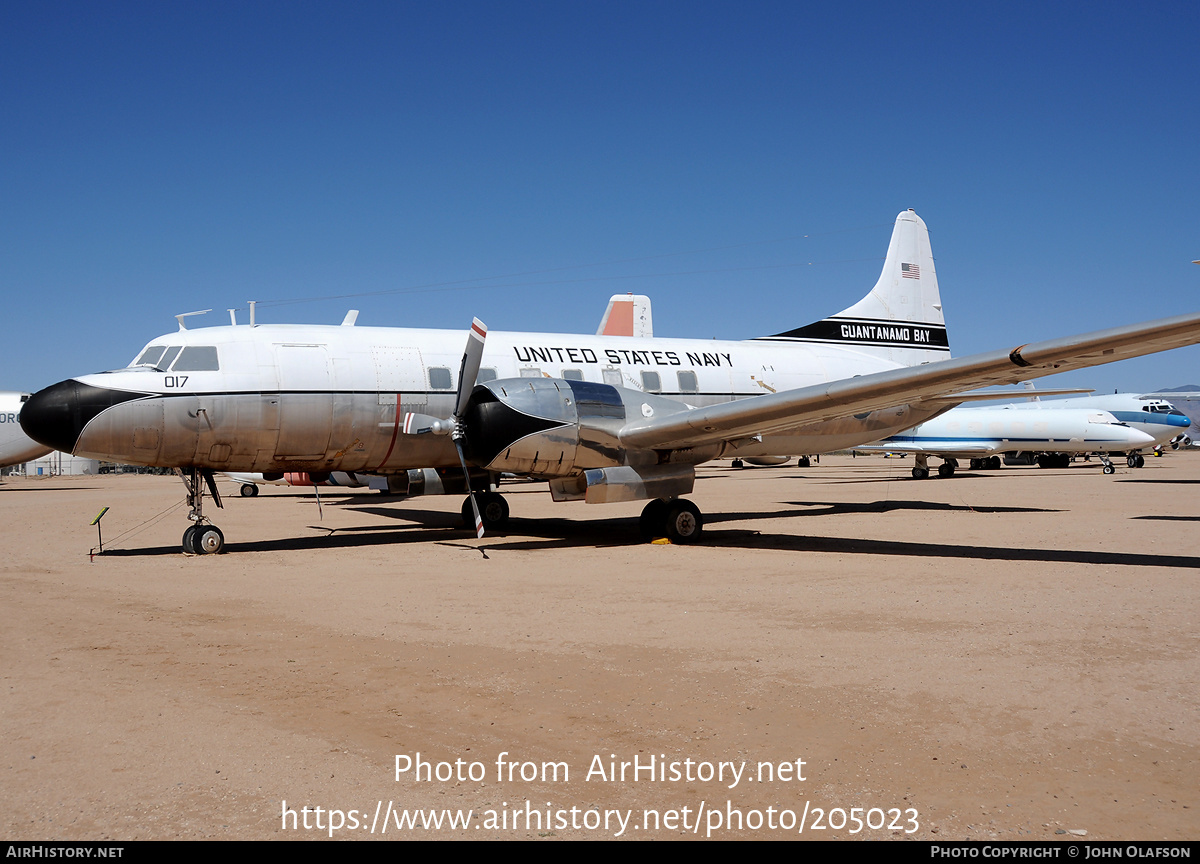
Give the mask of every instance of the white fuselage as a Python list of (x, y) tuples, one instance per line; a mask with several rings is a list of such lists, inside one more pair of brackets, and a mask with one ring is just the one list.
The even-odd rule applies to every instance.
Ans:
[(1011, 406), (1011, 410), (995, 407), (958, 407), (940, 416), (863, 449), (873, 449), (975, 457), (1014, 452), (1042, 452), (1075, 453), (1134, 451), (1154, 444), (1154, 439), (1146, 433), (1120, 422), (1113, 414), (1099, 409), (1067, 408), (1032, 409), (1026, 406)]
[(1166, 444), (1187, 431), (1192, 420), (1168, 401), (1160, 398), (1144, 398), (1132, 393), (1111, 394), (1023, 403), (1007, 406), (997, 406), (987, 409), (993, 411), (1009, 410), (1026, 412), (1055, 411), (1070, 409), (1108, 412), (1121, 422), (1132, 428), (1144, 433), (1152, 439), (1148, 446), (1154, 447)]
[(6, 391), (0, 393), (0, 468), (31, 461), (51, 452), (51, 448), (46, 447), (34, 441), (25, 434), (20, 425), (19, 418), (21, 407), (30, 394)]
[[(449, 437), (403, 435), (405, 413), (447, 417), (452, 413), (465, 335), (463, 331), (306, 325), (244, 325), (182, 330), (152, 341), (129, 368), (73, 379), (104, 406), (79, 430), (74, 453), (132, 463), (268, 473), (299, 470), (393, 473), (404, 469), (458, 464)], [(698, 407), (897, 368), (900, 364), (848, 346), (769, 340), (743, 342), (491, 331), (488, 336), (479, 378), (575, 378), (661, 396)], [(907, 428), (945, 409), (900, 406), (732, 444), (737, 455), (814, 453), (852, 446)], [(930, 358), (945, 358), (949, 352), (931, 346)], [(918, 331), (921, 325), (896, 325)]]

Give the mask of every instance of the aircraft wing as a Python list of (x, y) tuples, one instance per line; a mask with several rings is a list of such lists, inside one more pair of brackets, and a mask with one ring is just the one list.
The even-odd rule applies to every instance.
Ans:
[(844, 379), (808, 387), (633, 421), (621, 429), (620, 438), (626, 447), (675, 449), (774, 433), (811, 423), (932, 399), (943, 405), (942, 397), (959, 391), (1006, 384), (1094, 366), (1200, 342), (1200, 313), (1196, 313), (1035, 343), (987, 353)]

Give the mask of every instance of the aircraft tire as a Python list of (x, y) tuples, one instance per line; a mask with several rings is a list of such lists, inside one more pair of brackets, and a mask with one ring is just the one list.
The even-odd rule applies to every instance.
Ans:
[(668, 502), (662, 499), (653, 499), (646, 504), (639, 518), (639, 529), (642, 537), (647, 540), (652, 540), (666, 535), (666, 521)]
[(242, 497), (256, 497), (259, 493), (258, 485), (251, 483), (246, 483), (241, 486), (240, 493)]
[(667, 507), (666, 516), (666, 536), (672, 543), (687, 544), (698, 542), (702, 533), (703, 519), (699, 508), (691, 502), (683, 499), (678, 499)]
[(731, 468), (739, 468), (739, 469), (744, 467), (744, 462), (740, 459), (734, 459), (731, 463)]
[(507, 524), (510, 512), (508, 503), (499, 493), (489, 492), (481, 494), (477, 499), (481, 517), (485, 530), (498, 529)]
[(220, 529), (213, 525), (198, 526), (194, 535), (194, 544), (197, 554), (217, 554), (223, 551), (224, 543), (224, 537)]
[(949, 478), (954, 476), (955, 470), (955, 465), (951, 462), (946, 462), (938, 467), (938, 474), (940, 478)]
[(803, 456), (798, 459), (797, 463), (797, 467), (802, 468), (807, 468), (811, 467), (811, 459), (807, 456)]
[(1136, 461), (1135, 468), (1143, 468), (1145, 463), (1144, 455), (1138, 454), (1136, 457)]
[(990, 457), (989, 458), (987, 467), (994, 470), (1002, 467), (1002, 461), (999, 455), (995, 455)]
[(1115, 474), (1115, 467), (1110, 463), (1104, 465), (1103, 469), (1103, 473), (1107, 475)]
[(182, 551), (186, 554), (199, 554), (195, 546), (196, 536), (199, 526), (195, 525), (190, 525), (184, 532), (181, 545)]
[(1136, 456), (1131, 454), (1127, 456), (1127, 467), (1132, 468), (1136, 467)]
[(922, 480), (927, 479), (929, 475), (928, 467), (914, 466), (911, 473), (914, 480)]

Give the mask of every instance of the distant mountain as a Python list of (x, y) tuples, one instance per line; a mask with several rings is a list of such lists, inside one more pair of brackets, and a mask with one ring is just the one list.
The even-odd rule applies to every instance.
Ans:
[(1200, 392), (1200, 385), (1194, 385), (1187, 385), (1170, 388), (1163, 388), (1155, 392), (1163, 393), (1178, 392)]

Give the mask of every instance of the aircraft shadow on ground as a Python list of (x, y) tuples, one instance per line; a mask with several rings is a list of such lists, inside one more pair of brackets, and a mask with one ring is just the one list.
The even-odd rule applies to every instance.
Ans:
[(1062, 512), (1054, 509), (1027, 507), (979, 506), (957, 505), (939, 502), (908, 500), (884, 500), (864, 503), (803, 501), (801, 502), (784, 502), (794, 507), (815, 508), (793, 513), (734, 514), (715, 514), (706, 517), (706, 523), (740, 520), (747, 518), (773, 518), (781, 516), (818, 516), (863, 513), (878, 513), (902, 510), (923, 511), (997, 513), (1041, 513)]
[(705, 532), (705, 543), (712, 547), (770, 549), (785, 551), (832, 553), (842, 555), (855, 554), (941, 558), (1059, 563), (1107, 564), (1144, 567), (1148, 566), (1200, 569), (1200, 557), (1134, 553), (1100, 552), (1083, 550), (1034, 549), (895, 541), (768, 534), (732, 530)]
[[(389, 524), (340, 528), (318, 525), (306, 526), (322, 533), (310, 536), (227, 543), (226, 553), (319, 550), (419, 543), (448, 545), (486, 553), (579, 548), (608, 548), (643, 545), (636, 518), (577, 521), (565, 518), (511, 519), (505, 530), (490, 533), (479, 545), (456, 514), (439, 511), (373, 507), (355, 507), (359, 511), (389, 519)], [(799, 552), (987, 560), (1151, 566), (1200, 569), (1200, 557), (1153, 554), (1022, 548), (765, 533), (750, 529), (714, 528), (724, 522), (822, 515), (885, 512), (898, 509), (1002, 513), (1055, 512), (1036, 508), (980, 508), (925, 502), (886, 501), (867, 504), (803, 502), (804, 510), (749, 513), (725, 513), (708, 515), (703, 544), (710, 547), (760, 549)], [(162, 547), (106, 550), (104, 555), (132, 557), (181, 554), (178, 545)]]
[(1138, 478), (1121, 479), (1115, 482), (1126, 483), (1159, 484), (1182, 485), (1200, 485), (1200, 479), (1193, 479), (1181, 478), (1177, 479), (1157, 478), (1148, 478), (1144, 479)]
[(1200, 516), (1168, 515), (1144, 515), (1130, 518), (1140, 520), (1175, 521), (1190, 522), (1196, 521), (1200, 521)]

